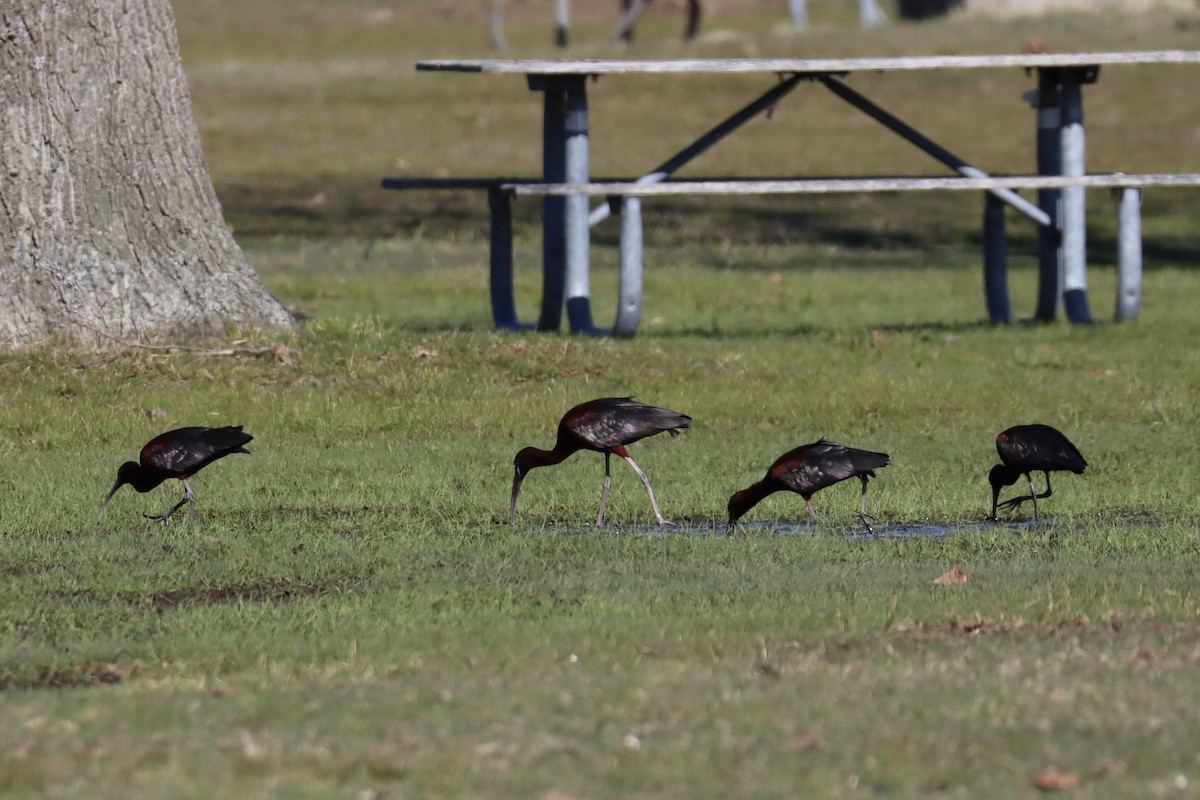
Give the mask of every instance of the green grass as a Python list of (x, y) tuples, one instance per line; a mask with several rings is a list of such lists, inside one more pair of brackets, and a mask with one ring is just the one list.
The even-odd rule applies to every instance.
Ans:
[[(0, 417), (4, 456), (3, 629), (5, 789), (15, 793), (216, 796), (388, 793), (581, 796), (855, 794), (1024, 796), (1045, 766), (1075, 772), (1089, 796), (1171, 795), (1178, 775), (1195, 775), (1196, 531), (1196, 413), (1187, 355), (1159, 343), (1194, 338), (1195, 273), (1148, 273), (1146, 319), (1133, 326), (990, 328), (971, 321), (976, 296), (929, 305), (924, 286), (954, 286), (961, 268), (931, 268), (921, 281), (874, 268), (814, 270), (812, 291), (835, 298), (799, 330), (780, 309), (759, 315), (736, 308), (763, 293), (730, 269), (679, 268), (697, 293), (724, 299), (712, 331), (668, 321), (627, 342), (493, 333), (482, 308), (436, 330), (435, 285), (452, 298), (482, 294), (472, 265), (407, 273), (411, 288), (386, 309), (371, 309), (363, 284), (385, 291), (395, 271), (385, 264), (347, 268), (345, 284), (289, 268), (297, 254), (282, 247), (250, 254), (288, 300), (312, 292), (322, 305), (288, 361), (132, 352), (105, 363), (65, 347), (9, 356), (3, 365), (8, 400)], [(731, 539), (710, 531), (731, 492), (757, 478), (778, 452), (823, 433), (893, 454), (872, 486), (871, 507), (886, 526), (978, 522), (987, 511), (991, 439), (1002, 425), (1037, 418), (1067, 429), (1092, 462), (1086, 475), (1059, 479), (1042, 527), (975, 529), (943, 539), (852, 538), (857, 489), (845, 484), (817, 495), (822, 520), (813, 530), (751, 526)], [(526, 443), (549, 444), (556, 416), (580, 398), (626, 391), (692, 413), (696, 427), (674, 440), (652, 439), (633, 448), (680, 531), (654, 532), (637, 478), (617, 467), (609, 529), (591, 530), (601, 475), (600, 459), (585, 454), (529, 476), (516, 527), (506, 523), (511, 456)], [(102, 527), (94, 516), (118, 464), (157, 429), (206, 420), (247, 424), (254, 454), (223, 460), (196, 479), (200, 519), (159, 528), (140, 518), (176, 500), (176, 488), (115, 497)], [(800, 498), (776, 495), (754, 510), (753, 521), (803, 520)], [(966, 586), (937, 587), (931, 581), (958, 562), (970, 576)]]
[[(485, 213), (479, 197), (381, 193), (376, 182), (402, 158), (413, 175), (453, 164), (452, 174), (533, 168), (509, 126), (536, 106), (523, 86), (409, 73), (417, 56), (488, 54), (447, 21), (415, 25), (406, 5), (178, 3), (177, 14), (207, 155), (239, 242), (274, 293), (314, 315), (287, 348), (259, 356), (135, 349), (94, 354), (60, 342), (0, 358), (0, 706), (0, 792), (13, 797), (717, 797), (760, 796), (1029, 797), (1043, 769), (1073, 774), (1083, 797), (1191, 796), (1200, 777), (1196, 664), (1200, 647), (1196, 361), (1200, 291), (1192, 193), (1148, 193), (1143, 316), (1135, 325), (985, 325), (978, 262), (978, 203), (938, 197), (648, 203), (643, 332), (630, 341), (494, 332), (487, 307)], [(984, 25), (963, 20), (864, 32), (830, 25), (808, 37), (781, 37), (766, 16), (731, 14), (732, 43), (701, 42), (701, 54), (1015, 51), (1024, 36), (1047, 35), (1055, 49), (1189, 46), (1193, 19), (1154, 14), (1112, 27), (1082, 15)], [(580, 399), (627, 393), (692, 414), (693, 429), (633, 446), (675, 528), (657, 531), (636, 476), (616, 465), (608, 528), (593, 529), (602, 459), (585, 453), (527, 478), (516, 525), (507, 522), (512, 457), (522, 445), (550, 446), (558, 416)], [(713, 529), (730, 494), (760, 477), (774, 456), (821, 434), (892, 454), (867, 497), (884, 530), (949, 525), (947, 537), (859, 536), (856, 484), (818, 493), (819, 523), (809, 529), (800, 497), (775, 495), (756, 507), (737, 536)], [(143, 496), (122, 488), (99, 526), (95, 516), (119, 464), (161, 429), (201, 423), (244, 424), (256, 440), (195, 478), (199, 518), (162, 527), (144, 520), (179, 499), (176, 485)], [(1090, 460), (1086, 475), (1057, 478), (1042, 525), (984, 525), (997, 430), (1035, 419), (1063, 428)], [(1188, 82), (1152, 81), (1132, 108), (1166, 107), (1163, 125), (1135, 131), (1124, 109), (1131, 96), (1115, 68), (1089, 90), (1089, 157), (1130, 170), (1178, 168), (1193, 127)], [(785, 171), (882, 170), (875, 132), (849, 123), (838, 143), (804, 140), (778, 119), (721, 150), (718, 171), (748, 168), (764, 152), (779, 153)], [(1100, 194), (1090, 199), (1091, 299), (1098, 319), (1112, 313), (1112, 214)], [(520, 202), (517, 289), (522, 315), (537, 313), (536, 204)], [(1012, 296), (1019, 315), (1030, 314), (1036, 285), (1030, 232), (1013, 222)], [(612, 231), (599, 231), (593, 249), (595, 314), (610, 317), (616, 293)], [(654, 85), (603, 85), (614, 126), (641, 108), (661, 112)], [(919, 113), (957, 125), (936, 100), (963, 88), (948, 76), (897, 90), (896, 108), (931, 90)], [(987, 169), (1028, 169), (1015, 139), (992, 133), (977, 141)], [(671, 145), (638, 139), (604, 168), (624, 173), (661, 160)], [(637, 54), (677, 55), (675, 16), (640, 30)], [(544, 52), (542, 20), (514, 18), (505, 33), (519, 54)], [(742, 84), (711, 100), (721, 115), (746, 100)], [(272, 345), (257, 334), (231, 331), (222, 348)], [(932, 583), (957, 563), (969, 577), (960, 587)], [(578, 36), (601, 39), (608, 23), (583, 19)], [(987, 78), (1015, 102), (1024, 80)], [(789, 124), (819, 125), (799, 103)], [(686, 124), (705, 126), (707, 103)], [(511, 91), (510, 111), (490, 94)]]

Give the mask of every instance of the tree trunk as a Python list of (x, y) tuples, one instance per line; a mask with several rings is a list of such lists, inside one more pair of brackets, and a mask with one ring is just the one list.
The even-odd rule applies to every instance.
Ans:
[(293, 321), (248, 265), (225, 223), (203, 157), (181, 61), (170, 0), (0, 0), (0, 347), (10, 347), (57, 336), (94, 341), (108, 336), (144, 340), (221, 334), (228, 325), (277, 330), (293, 329)]

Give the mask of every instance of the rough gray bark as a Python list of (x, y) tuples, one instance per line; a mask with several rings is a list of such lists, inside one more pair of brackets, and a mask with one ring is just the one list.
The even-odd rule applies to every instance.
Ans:
[(221, 334), (228, 325), (283, 330), (295, 324), (250, 268), (224, 221), (203, 157), (181, 61), (171, 0), (0, 0), (0, 347), (11, 347), (58, 335), (90, 341), (107, 335), (141, 340)]

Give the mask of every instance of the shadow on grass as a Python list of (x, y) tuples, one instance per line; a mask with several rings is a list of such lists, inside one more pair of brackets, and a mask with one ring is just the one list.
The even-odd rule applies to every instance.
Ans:
[(34, 674), (28, 676), (12, 675), (0, 675), (0, 691), (9, 690), (27, 690), (95, 687), (120, 683), (123, 677), (119, 671), (110, 665), (93, 665), (75, 664), (66, 666), (44, 667)]
[(145, 607), (159, 613), (187, 606), (204, 606), (246, 603), (278, 603), (337, 594), (371, 577), (369, 572), (352, 571), (341, 574), (322, 575), (319, 582), (303, 580), (265, 579), (249, 582), (208, 585), (183, 586), (170, 589), (150, 589), (146, 591), (128, 591), (112, 594), (104, 594), (92, 589), (82, 589), (66, 592), (49, 592), (46, 596), (47, 601), (75, 601), (102, 602), (115, 601), (138, 607)]
[(707, 327), (687, 326), (670, 330), (643, 330), (638, 333), (639, 337), (665, 340), (686, 338), (721, 339), (734, 335), (741, 339), (774, 339), (780, 337), (795, 337), (799, 338), (861, 336), (869, 342), (874, 332), (885, 333), (952, 336), (998, 326), (983, 319), (974, 321), (952, 322), (862, 324), (850, 329), (827, 326), (800, 324), (789, 326), (755, 328), (751, 329), (714, 324)]
[[(809, 197), (781, 196), (648, 198), (643, 207), (644, 237), (650, 247), (707, 246), (794, 246), (803, 244), (856, 251), (895, 251), (897, 269), (922, 268), (931, 249), (954, 248), (978, 254), (981, 247), (981, 203), (965, 201), (955, 193), (885, 194)], [(375, 177), (356, 180), (317, 176), (308, 179), (272, 178), (257, 181), (223, 181), (216, 187), (227, 219), (239, 237), (296, 237), (314, 239), (384, 239), (417, 234), (423, 238), (476, 239), (486, 248), (490, 220), (486, 193), (478, 190), (385, 191)], [(1143, 254), (1147, 270), (1166, 264), (1200, 267), (1200, 244), (1189, 236), (1144, 234)], [(1098, 265), (1113, 265), (1116, 259), (1115, 224), (1100, 216), (1088, 226), (1089, 260)], [(1014, 219), (1008, 230), (1010, 256), (1022, 257), (1036, 254), (1036, 227)], [(514, 230), (537, 235), (543, 204), (535, 199), (523, 199), (513, 204)], [(1168, 203), (1147, 211), (1149, 221), (1160, 215), (1190, 219), (1198, 199), (1182, 193)], [(620, 227), (612, 220), (592, 230), (593, 245), (616, 249)], [(755, 269), (753, 260), (733, 268)]]
[[(325, 596), (342, 591), (348, 584), (342, 580), (308, 583), (266, 579), (254, 582), (219, 585), (184, 586), (166, 590), (128, 591), (106, 596), (92, 589), (49, 593), (45, 599), (50, 602), (74, 602), (84, 600), (90, 603), (118, 602), (149, 609), (152, 613), (161, 614), (183, 607), (251, 603), (283, 603), (304, 598)], [(54, 689), (103, 686), (120, 683), (124, 677), (116, 667), (108, 664), (76, 664), (42, 666), (36, 672), (0, 671), (0, 689)]]

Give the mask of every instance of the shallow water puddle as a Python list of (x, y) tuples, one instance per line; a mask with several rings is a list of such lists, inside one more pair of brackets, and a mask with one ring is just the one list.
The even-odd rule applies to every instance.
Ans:
[(663, 526), (652, 524), (635, 524), (597, 527), (593, 526), (569, 526), (553, 529), (565, 533), (593, 533), (604, 531), (612, 533), (656, 536), (677, 535), (730, 537), (768, 535), (783, 537), (836, 534), (852, 540), (944, 538), (954, 535), (973, 535), (1007, 533), (1026, 535), (1070, 524), (1074, 530), (1085, 530), (1099, 525), (1115, 528), (1155, 528), (1160, 526), (1149, 514), (1132, 512), (1120, 514), (1100, 520), (1095, 519), (1066, 523), (1053, 516), (1043, 516), (1037, 520), (1032, 518), (946, 522), (873, 522), (874, 533), (868, 532), (857, 522), (822, 523), (811, 524), (804, 520), (742, 521), (732, 531), (724, 521), (688, 520)]

